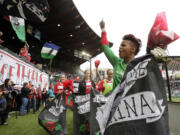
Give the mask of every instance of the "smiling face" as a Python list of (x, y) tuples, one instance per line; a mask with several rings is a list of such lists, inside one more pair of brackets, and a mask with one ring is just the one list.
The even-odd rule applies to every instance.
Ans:
[(136, 48), (133, 42), (129, 40), (123, 40), (121, 43), (120, 47), (119, 48), (119, 57), (124, 59), (125, 60), (131, 59), (133, 57), (134, 59)]

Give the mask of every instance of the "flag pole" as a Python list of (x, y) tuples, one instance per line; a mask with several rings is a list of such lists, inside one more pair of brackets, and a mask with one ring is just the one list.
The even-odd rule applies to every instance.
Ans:
[(89, 61), (90, 63), (90, 80), (92, 80), (92, 73), (91, 60), (91, 56)]
[[(51, 70), (53, 58), (52, 58), (49, 63), (50, 69), (49, 69), (51, 73)], [(52, 47), (51, 49), (48, 53), (48, 55), (52, 55), (51, 54), (53, 51)]]
[(53, 58), (51, 59), (49, 65), (50, 63), (50, 74), (51, 72), (52, 65), (53, 59)]
[(171, 92), (170, 85), (169, 76), (167, 63), (165, 62), (164, 61), (165, 65), (166, 77), (168, 91), (169, 97), (169, 101), (172, 102)]

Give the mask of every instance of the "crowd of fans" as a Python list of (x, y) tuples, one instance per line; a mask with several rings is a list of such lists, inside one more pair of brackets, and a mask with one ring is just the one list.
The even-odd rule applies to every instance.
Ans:
[[(170, 85), (171, 95), (171, 96), (178, 97), (179, 99), (180, 91), (180, 81), (178, 80), (170, 80), (169, 87)], [(168, 87), (167, 82), (165, 79), (164, 82), (167, 94), (168, 94)]]
[(39, 109), (41, 105), (45, 105), (47, 102), (48, 92), (45, 87), (42, 91), (40, 84), (39, 87), (36, 89), (30, 80), (28, 83), (26, 81), (23, 85), (23, 86), (20, 91), (15, 89), (14, 90), (14, 85), (12, 81), (9, 79), (7, 79), (3, 82), (5, 83), (0, 86), (0, 109), (1, 125), (7, 125), (7, 119), (10, 111), (19, 111), (19, 115), (22, 116), (29, 113), (32, 107), (33, 109), (33, 113), (36, 113)]
[(74, 79), (72, 76), (63, 74), (61, 74), (58, 79), (57, 76), (50, 82), (48, 91), (46, 88), (41, 88), (41, 84), (36, 89), (34, 86), (31, 81), (27, 82), (24, 83), (20, 91), (14, 88), (14, 84), (11, 79), (7, 78), (4, 82), (5, 83), (0, 86), (0, 109), (1, 125), (7, 125), (7, 119), (10, 111), (19, 111), (19, 116), (23, 116), (31, 112), (31, 108), (32, 108), (32, 112), (35, 114), (39, 109), (41, 106), (45, 107), (48, 102), (48, 101), (52, 101), (57, 95), (62, 95), (63, 92), (67, 96), (71, 95), (72, 93), (87, 94), (89, 93), (91, 88), (93, 87), (97, 88), (102, 94), (105, 90), (107, 94), (107, 90), (104, 88), (107, 87), (109, 91), (112, 89), (112, 70), (108, 70), (107, 73), (107, 78), (109, 78), (109, 83), (108, 80), (106, 86), (102, 83), (107, 79), (103, 80), (100, 76), (99, 81), (99, 83), (94, 81), (90, 79), (90, 72), (89, 70), (85, 70), (84, 74), (84, 78), (82, 79), (78, 76), (77, 75)]

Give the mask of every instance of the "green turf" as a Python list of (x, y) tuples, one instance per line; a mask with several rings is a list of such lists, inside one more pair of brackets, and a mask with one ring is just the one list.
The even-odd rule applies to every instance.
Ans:
[[(18, 117), (16, 120), (15, 113), (11, 114), (11, 116), (12, 117), (8, 118), (8, 124), (7, 126), (3, 125), (0, 126), (0, 135), (48, 135), (48, 134), (38, 123), (38, 116), (40, 112), (36, 113), (37, 114), (30, 113), (24, 116), (18, 116)], [(66, 122), (68, 130), (68, 134), (66, 135), (73, 135), (73, 115), (72, 111), (68, 110), (67, 111), (67, 120)]]
[[(172, 102), (180, 102), (180, 98), (178, 98), (172, 97)], [(169, 98), (166, 99), (169, 101)]]

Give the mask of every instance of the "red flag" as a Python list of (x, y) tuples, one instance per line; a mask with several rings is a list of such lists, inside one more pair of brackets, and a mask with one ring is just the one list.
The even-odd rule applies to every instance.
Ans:
[(79, 82), (80, 81), (80, 77), (78, 75), (75, 79), (75, 81)]
[(95, 67), (97, 68), (99, 66), (100, 62), (100, 60), (96, 60), (95, 63)]
[(160, 12), (162, 13), (158, 13), (156, 17), (155, 21), (152, 27), (148, 36), (147, 50), (147, 52), (149, 48), (154, 48), (158, 46), (162, 48), (162, 49), (166, 48), (166, 46), (179, 38), (179, 37), (175, 32), (168, 30), (168, 26), (165, 12)]
[(73, 84), (72, 80), (67, 80), (63, 82), (64, 89), (67, 89), (73, 91), (74, 87), (73, 89)]

